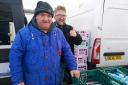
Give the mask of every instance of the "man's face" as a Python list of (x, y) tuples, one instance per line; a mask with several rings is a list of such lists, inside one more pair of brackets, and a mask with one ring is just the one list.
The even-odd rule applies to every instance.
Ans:
[(62, 26), (65, 24), (66, 18), (66, 12), (62, 10), (58, 10), (58, 12), (57, 10), (54, 17), (57, 23)]
[(50, 14), (46, 13), (42, 13), (44, 12), (40, 13), (36, 16), (36, 20), (38, 25), (41, 30), (48, 31), (50, 28), (52, 21), (52, 16)]

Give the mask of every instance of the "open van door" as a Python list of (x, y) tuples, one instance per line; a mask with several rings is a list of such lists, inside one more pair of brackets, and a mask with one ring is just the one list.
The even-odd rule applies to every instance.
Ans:
[(22, 0), (1, 0), (0, 3), (0, 85), (12, 85), (11, 83), (10, 76), (9, 61), (9, 57), (8, 59), (9, 53), (9, 52), (11, 45), (12, 44), (15, 37), (16, 32), (21, 28), (24, 26), (25, 22), (24, 23), (25, 19), (24, 21), (25, 18), (23, 17), (25, 17), (23, 9)]

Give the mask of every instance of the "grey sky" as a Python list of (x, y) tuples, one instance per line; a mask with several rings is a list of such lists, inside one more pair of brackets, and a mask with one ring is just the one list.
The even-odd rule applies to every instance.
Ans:
[[(79, 4), (83, 3), (85, 0), (42, 0), (48, 2), (49, 2), (54, 9), (57, 5), (62, 5), (66, 7), (67, 9), (67, 11), (69, 11), (79, 6)], [(23, 4), (25, 9), (34, 9), (36, 7), (36, 3), (41, 0), (23, 0)]]

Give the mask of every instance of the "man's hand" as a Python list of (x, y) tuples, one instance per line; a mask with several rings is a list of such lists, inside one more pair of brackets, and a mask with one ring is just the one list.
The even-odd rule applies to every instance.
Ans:
[(80, 76), (80, 71), (78, 70), (71, 70), (70, 73), (72, 77), (76, 77), (79, 78)]
[(76, 31), (74, 29), (70, 31), (70, 36), (72, 37), (76, 37), (77, 35)]
[(22, 82), (17, 85), (26, 85)]

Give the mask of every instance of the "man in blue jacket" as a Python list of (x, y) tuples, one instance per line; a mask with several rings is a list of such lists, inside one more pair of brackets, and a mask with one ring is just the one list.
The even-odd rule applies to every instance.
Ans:
[(20, 30), (17, 34), (13, 44), (11, 48), (10, 55), (10, 62), (11, 76), (13, 84), (14, 85), (60, 85), (61, 81), (61, 63), (60, 58), (61, 60), (61, 54), (63, 53), (66, 64), (67, 62), (67, 67), (70, 71), (71, 75), (74, 76), (78, 77), (80, 76), (80, 72), (77, 70), (75, 59), (71, 51), (70, 47), (65, 38), (63, 34), (52, 22), (53, 14), (53, 10), (51, 6), (46, 2), (39, 1), (35, 10), (34, 16), (29, 24)]

